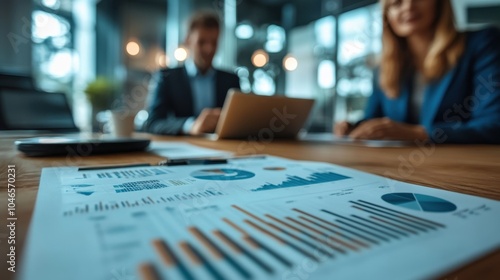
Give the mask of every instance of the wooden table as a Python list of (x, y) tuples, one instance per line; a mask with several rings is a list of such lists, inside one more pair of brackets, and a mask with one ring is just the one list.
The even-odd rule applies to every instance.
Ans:
[[(151, 136), (154, 140), (165, 141), (184, 141), (204, 147), (230, 151), (239, 155), (262, 154), (269, 154), (293, 159), (323, 161), (341, 165), (407, 182), (479, 196), (500, 201), (500, 146), (461, 145), (430, 146), (395, 148), (375, 148), (355, 146), (337, 145), (328, 143), (288, 141), (273, 141), (269, 143), (261, 141), (248, 141), (236, 140), (212, 141), (200, 138)], [(2, 207), (0, 211), (0, 220), (6, 223), (7, 213), (7, 165), (16, 165), (16, 215), (18, 219), (16, 226), (16, 269), (22, 267), (20, 260), (37, 193), (42, 167), (77, 165), (83, 166), (109, 164), (121, 164), (142, 162), (155, 163), (160, 161), (161, 157), (145, 152), (125, 154), (91, 156), (78, 158), (74, 157), (58, 157), (28, 158), (17, 152), (13, 143), (15, 138), (3, 137), (0, 141), (0, 199)], [(500, 279), (500, 249), (495, 252), (460, 269), (443, 276), (442, 279)], [(7, 239), (8, 233), (6, 226), (0, 226), (0, 262), (2, 266), (0, 279), (10, 279), (14, 275), (6, 270)]]

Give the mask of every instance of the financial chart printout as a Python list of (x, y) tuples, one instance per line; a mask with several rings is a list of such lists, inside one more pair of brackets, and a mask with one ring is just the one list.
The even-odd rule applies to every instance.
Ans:
[(331, 164), (290, 160), (272, 157), (229, 160), (227, 164), (176, 166), (159, 166), (107, 169), (80, 170), (75, 167), (49, 168), (43, 169), (36, 205), (30, 228), (20, 279), (286, 279), (419, 279), (439, 276), (500, 247), (500, 202), (482, 198), (400, 182)]

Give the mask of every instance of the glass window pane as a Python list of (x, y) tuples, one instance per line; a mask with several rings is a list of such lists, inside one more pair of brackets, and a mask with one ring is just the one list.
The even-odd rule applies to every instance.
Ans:
[(380, 4), (369, 5), (343, 14), (339, 18), (339, 47), (337, 56), (338, 62), (338, 81), (336, 89), (337, 94), (335, 114), (335, 121), (347, 120), (353, 122), (355, 122), (363, 118), (363, 113), (367, 98), (372, 94), (372, 85), (374, 62), (379, 55), (382, 49), (381, 34), (382, 36), (382, 26)]

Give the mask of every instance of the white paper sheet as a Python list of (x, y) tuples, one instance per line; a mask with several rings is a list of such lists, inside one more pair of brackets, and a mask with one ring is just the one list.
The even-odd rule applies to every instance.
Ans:
[(169, 159), (181, 159), (204, 158), (230, 157), (233, 154), (229, 152), (201, 147), (194, 145), (186, 143), (180, 142), (162, 142), (154, 141), (150, 143), (149, 152), (151, 152)]
[(130, 178), (100, 178), (94, 174), (85, 179), (72, 168), (47, 168), (43, 171), (22, 268), (22, 279), (145, 279), (142, 273), (154, 271), (161, 279), (367, 279), (421, 279), (439, 275), (500, 247), (500, 202), (396, 181), (331, 164), (288, 160), (273, 157), (234, 160), (222, 165), (206, 165), (128, 168), (111, 170), (120, 174), (132, 174)]
[(336, 144), (354, 146), (360, 146), (377, 148), (392, 147), (402, 147), (415, 146), (415, 143), (411, 141), (391, 140), (360, 140), (354, 139), (347, 137), (340, 137), (336, 136), (331, 133), (307, 133), (299, 139), (303, 141), (320, 142)]

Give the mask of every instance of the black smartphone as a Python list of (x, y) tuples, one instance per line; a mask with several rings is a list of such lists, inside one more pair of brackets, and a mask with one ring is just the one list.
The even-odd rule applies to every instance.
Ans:
[(150, 145), (150, 139), (126, 138), (82, 138), (60, 137), (37, 137), (35, 138), (20, 139), (15, 141), (15, 144), (18, 150), (29, 156), (46, 156), (59, 155), (82, 156), (87, 156), (95, 154), (116, 153), (132, 152), (145, 150)]

